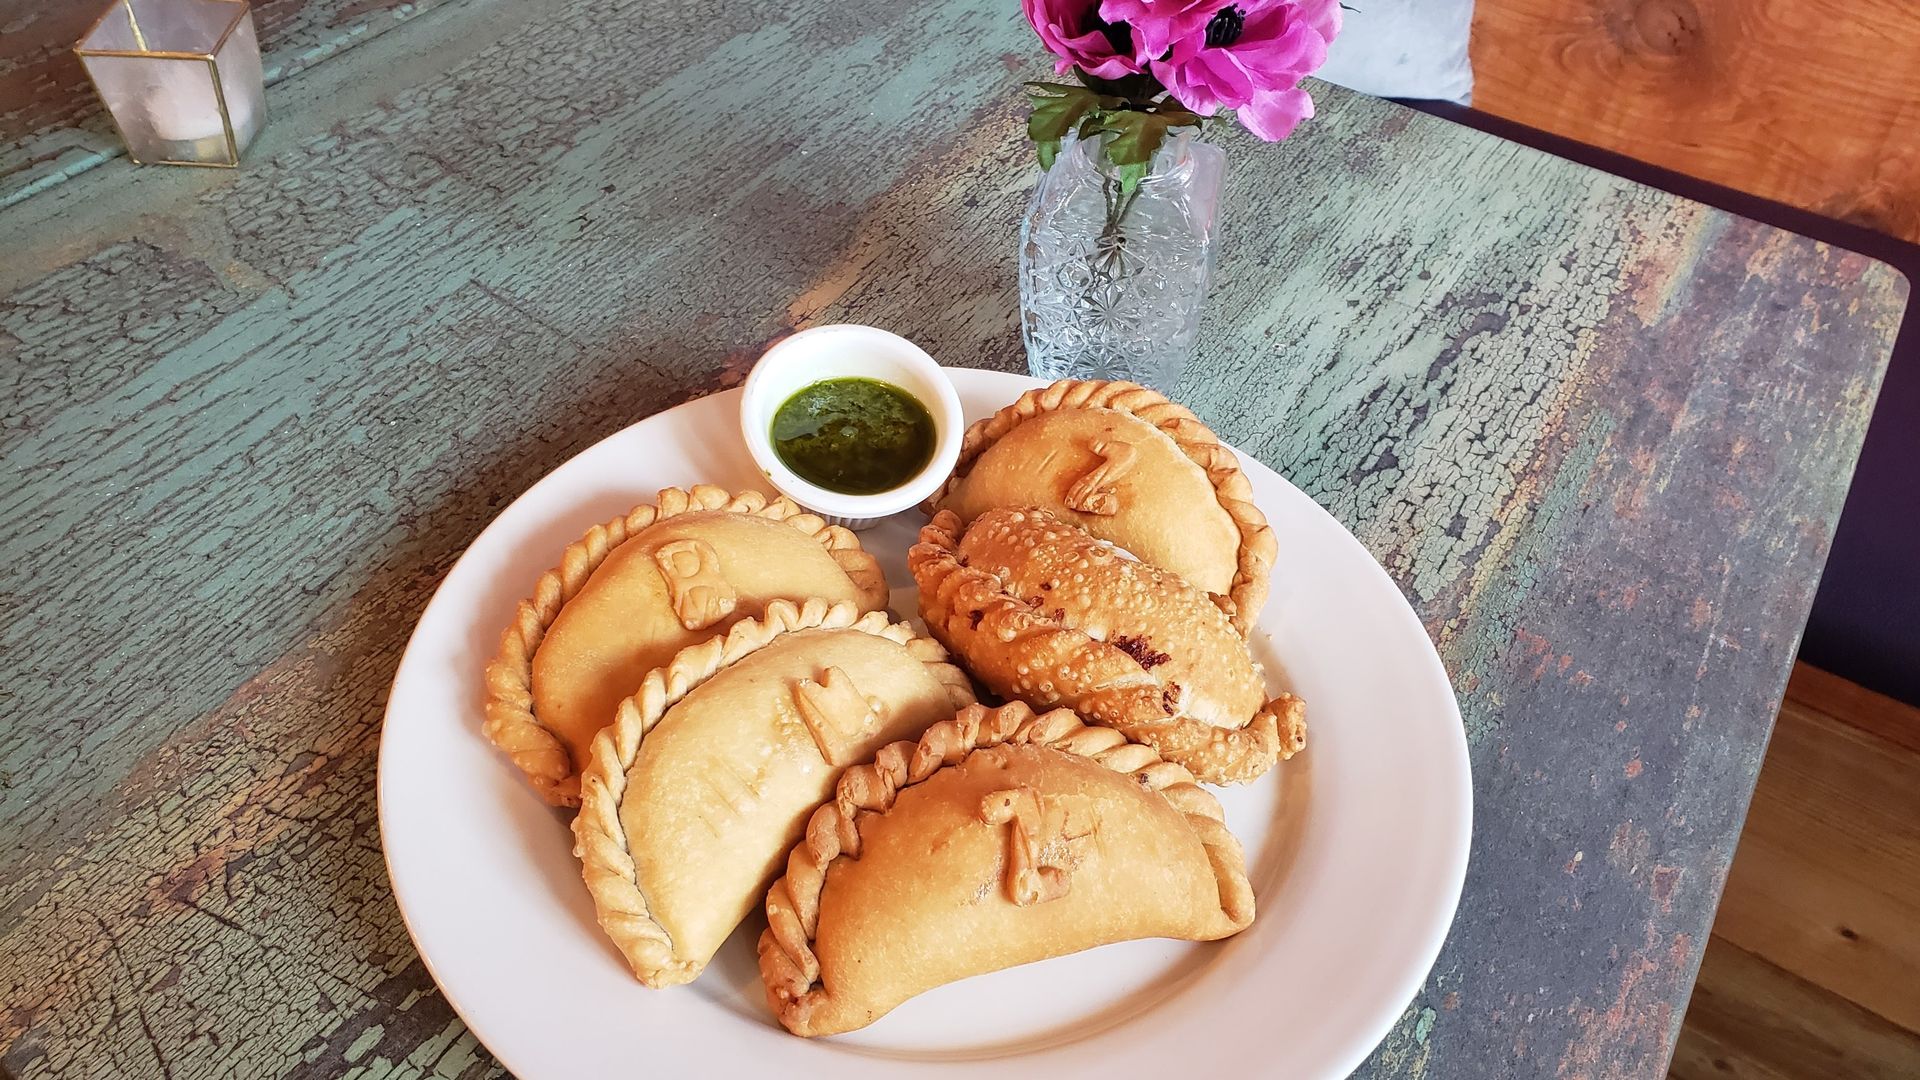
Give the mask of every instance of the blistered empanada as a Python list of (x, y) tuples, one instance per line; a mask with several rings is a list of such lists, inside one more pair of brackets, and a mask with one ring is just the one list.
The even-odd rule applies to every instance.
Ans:
[(762, 896), (813, 809), (830, 794), (840, 771), (895, 739), (914, 736), (974, 698), (969, 682), (938, 644), (877, 612), (861, 615), (854, 604), (815, 600), (800, 607), (774, 600), (761, 619), (740, 621), (725, 634), (684, 650), (642, 680), (638, 692), (618, 706), (614, 722), (596, 737), (581, 783), (581, 808), (572, 828), (601, 924), (644, 984), (659, 988), (691, 981)]
[(1065, 706), (1151, 746), (1210, 784), (1248, 781), (1305, 746), (1304, 705), (1287, 693), (1268, 701), (1261, 672), (1244, 641), (1209, 597), (1170, 572), (1132, 559), (1045, 511), (1028, 508), (986, 510), (959, 536), (959, 521), (949, 510), (938, 513), (909, 553), (909, 567), (920, 590), (920, 609), (931, 634), (956, 653), (972, 673), (995, 692), (1043, 708)]
[(1219, 804), (1182, 768), (1107, 728), (1085, 726), (1067, 709), (1039, 716), (1017, 702), (996, 710), (974, 705), (931, 727), (917, 742), (894, 743), (841, 777), (833, 800), (816, 811), (766, 901), (769, 926), (759, 940), (759, 964), (769, 1003), (784, 1026), (802, 1036), (828, 1035), (864, 1027), (914, 995), (948, 982), (1115, 942), (1152, 937), (1214, 941), (1249, 926), (1255, 909), (1240, 844), (1226, 829)]
[(965, 525), (990, 508), (1030, 506), (1043, 508), (1216, 596), (1242, 635), (1252, 626), (1267, 595), (1276, 542), (1232, 451), (1186, 408), (1134, 383), (1066, 380), (1026, 392), (1011, 405), (968, 428), (953, 475), (928, 503), (929, 510), (951, 509)]
[(849, 601), (865, 612), (885, 608), (889, 594), (881, 569), (849, 530), (827, 523), (787, 500), (705, 486), (660, 491), (656, 501), (593, 529), (565, 550), (560, 565), (540, 578), (532, 598), (521, 603), (487, 672), (486, 736), (504, 750), (550, 803), (570, 806), (578, 803), (579, 775), (594, 736), (612, 720), (616, 704), (633, 693), (645, 673), (669, 660), (677, 651), (762, 612), (773, 599)]

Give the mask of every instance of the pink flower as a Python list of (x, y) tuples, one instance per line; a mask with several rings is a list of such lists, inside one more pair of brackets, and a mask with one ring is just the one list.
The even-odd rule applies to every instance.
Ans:
[[(1263, 140), (1276, 141), (1286, 138), (1300, 121), (1313, 115), (1312, 99), (1297, 84), (1325, 61), (1327, 46), (1341, 27), (1338, 0), (1238, 0), (1215, 9), (1200, 32), (1186, 34), (1150, 64), (1153, 72), (1179, 102), (1199, 114), (1211, 116), (1222, 107), (1236, 110), (1243, 126)], [(1109, 0), (1114, 3), (1143, 0)]]
[(1099, 16), (1109, 23), (1124, 23), (1131, 27), (1141, 55), (1149, 58), (1162, 56), (1178, 42), (1203, 30), (1215, 13), (1227, 6), (1227, 0), (1102, 0), (1099, 6)]
[(1100, 78), (1115, 79), (1142, 71), (1144, 61), (1127, 26), (1110, 23), (1099, 12), (1099, 0), (1022, 0), (1025, 14), (1047, 49), (1057, 56), (1056, 73), (1064, 74), (1077, 66), (1089, 74)]

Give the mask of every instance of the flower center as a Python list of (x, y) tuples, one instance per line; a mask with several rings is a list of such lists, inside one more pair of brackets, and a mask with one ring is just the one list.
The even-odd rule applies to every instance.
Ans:
[(1218, 48), (1231, 46), (1241, 37), (1244, 26), (1245, 13), (1237, 7), (1228, 6), (1216, 13), (1210, 20), (1205, 29), (1204, 43), (1206, 47)]
[(1116, 55), (1124, 57), (1132, 57), (1134, 50), (1134, 45), (1131, 27), (1126, 22), (1110, 23), (1102, 19), (1096, 14), (1092, 14), (1093, 27), (1105, 37)]

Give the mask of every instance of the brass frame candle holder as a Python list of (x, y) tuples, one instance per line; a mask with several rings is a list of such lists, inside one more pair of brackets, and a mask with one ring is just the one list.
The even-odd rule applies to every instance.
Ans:
[(134, 163), (234, 167), (265, 120), (263, 76), (252, 12), (246, 0), (114, 0), (74, 46)]

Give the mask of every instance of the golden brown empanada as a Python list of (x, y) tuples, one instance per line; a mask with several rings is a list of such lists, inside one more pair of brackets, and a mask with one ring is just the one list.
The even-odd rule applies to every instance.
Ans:
[(1166, 570), (1130, 559), (1042, 509), (989, 509), (959, 537), (956, 515), (942, 510), (922, 532), (907, 561), (920, 591), (920, 609), (931, 633), (959, 656), (974, 675), (995, 692), (1043, 708), (1066, 706), (1150, 746), (1210, 784), (1250, 781), (1305, 745), (1304, 705), (1287, 693), (1268, 702), (1261, 673), (1243, 640), (1207, 596)]
[(1277, 544), (1232, 451), (1186, 408), (1135, 383), (1066, 380), (1026, 392), (1010, 406), (968, 428), (953, 475), (928, 503), (928, 511), (953, 510), (964, 526), (989, 508), (1035, 506), (1049, 511), (1216, 596), (1243, 636), (1254, 623), (1266, 597)]
[(854, 604), (815, 600), (800, 607), (774, 600), (761, 619), (740, 621), (726, 633), (679, 652), (669, 664), (646, 675), (637, 693), (619, 705), (614, 722), (596, 737), (582, 779), (580, 812), (573, 823), (577, 851), (602, 924), (643, 984), (659, 988), (693, 980), (740, 920), (756, 905), (815, 807), (830, 794), (840, 771), (895, 739), (912, 737), (974, 699), (970, 683), (938, 644), (876, 612), (862, 615)]
[(612, 720), (616, 705), (636, 690), (644, 673), (667, 662), (677, 651), (762, 612), (772, 599), (850, 601), (863, 612), (885, 608), (889, 591), (877, 562), (847, 529), (827, 524), (786, 499), (701, 485), (688, 490), (666, 489), (651, 503), (592, 530), (565, 551), (560, 565), (539, 578), (533, 597), (521, 603), (487, 672), (486, 735), (510, 757), (549, 802), (566, 807), (579, 804), (579, 774), (594, 736)]
[(841, 777), (833, 800), (816, 811), (765, 902), (770, 927), (759, 940), (759, 964), (769, 1003), (784, 1026), (800, 1036), (830, 1035), (863, 1027), (918, 993), (959, 979), (1115, 942), (1151, 937), (1214, 941), (1250, 925), (1255, 905), (1240, 844), (1226, 829), (1220, 805), (1183, 769), (1110, 729), (1085, 726), (1067, 709), (1039, 716), (1017, 702), (996, 710), (974, 705), (931, 727), (917, 742), (894, 743)]

